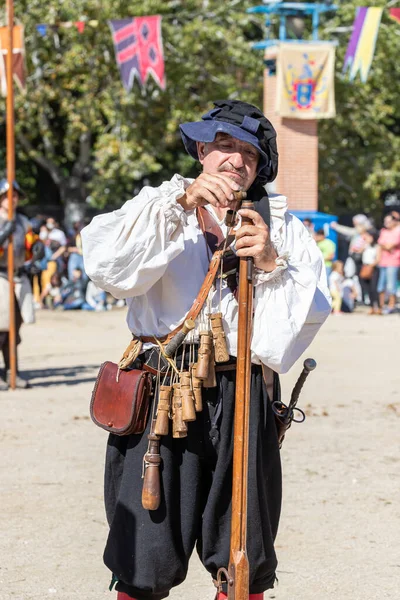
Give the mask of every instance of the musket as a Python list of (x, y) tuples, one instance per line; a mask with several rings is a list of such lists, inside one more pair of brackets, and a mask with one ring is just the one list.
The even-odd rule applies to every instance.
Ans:
[[(253, 301), (253, 258), (240, 258), (239, 270), (238, 301), (239, 310), (238, 317), (238, 331), (234, 431), (231, 532), (230, 543), (230, 555), (228, 569), (219, 569), (217, 579), (220, 591), (223, 579), (226, 579), (228, 586), (228, 600), (248, 600), (249, 594), (249, 565), (246, 548), (247, 534), (247, 502), (249, 427), (251, 375), (251, 352), (250, 348), (252, 331)], [(253, 202), (243, 201), (242, 208), (249, 209), (254, 209)], [(251, 219), (242, 216), (242, 225), (251, 224)]]

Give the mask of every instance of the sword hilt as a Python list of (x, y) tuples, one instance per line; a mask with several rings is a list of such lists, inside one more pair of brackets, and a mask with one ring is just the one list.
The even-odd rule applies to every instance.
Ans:
[(299, 396), (305, 382), (310, 372), (316, 368), (317, 364), (315, 360), (311, 358), (307, 358), (303, 364), (303, 370), (298, 379), (293, 389), (289, 405), (289, 410), (293, 409), (296, 405), (298, 401)]

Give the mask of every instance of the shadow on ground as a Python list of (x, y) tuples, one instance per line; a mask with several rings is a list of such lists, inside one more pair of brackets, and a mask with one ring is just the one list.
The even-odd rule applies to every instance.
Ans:
[(50, 368), (25, 370), (21, 372), (24, 378), (28, 379), (32, 387), (47, 387), (63, 385), (71, 386), (86, 383), (95, 382), (97, 374), (100, 364), (90, 364), (88, 365), (81, 365), (57, 368)]

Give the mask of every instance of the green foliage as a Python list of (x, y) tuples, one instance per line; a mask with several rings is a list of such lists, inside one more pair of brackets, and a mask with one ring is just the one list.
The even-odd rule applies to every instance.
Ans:
[[(263, 38), (263, 17), (246, 14), (246, 8), (261, 3), (256, 1), (226, 0), (69, 0), (45, 3), (40, 0), (21, 0), (16, 6), (16, 18), (25, 25), (28, 82), (26, 95), (16, 94), (16, 117), (18, 177), (26, 188), (31, 201), (44, 200), (43, 185), (38, 191), (37, 180), (43, 181), (44, 169), (52, 173), (58, 187), (73, 174), (78, 175), (81, 187), (76, 192), (78, 200), (89, 196), (93, 206), (119, 205), (145, 183), (156, 185), (176, 172), (194, 176), (198, 168), (184, 151), (179, 134), (179, 123), (196, 119), (207, 110), (212, 99), (235, 96), (262, 106), (262, 53), (252, 51), (250, 42)], [(389, 188), (400, 187), (400, 118), (398, 109), (400, 93), (400, 26), (389, 19), (385, 8), (368, 83), (362, 84), (358, 77), (352, 83), (341, 73), (350, 31), (334, 32), (337, 27), (352, 27), (356, 5), (384, 5), (383, 0), (353, 0), (339, 3), (339, 10), (323, 20), (322, 37), (338, 40), (336, 71), (336, 119), (320, 121), (320, 209), (338, 214), (350, 211), (380, 211), (380, 193)], [(151, 78), (143, 91), (137, 83), (128, 95), (123, 88), (115, 60), (108, 19), (161, 13), (167, 83), (167, 89), (162, 93)], [(56, 24), (63, 21), (75, 21), (82, 18), (99, 20), (98, 28), (87, 27), (82, 35), (75, 28), (50, 30), (45, 38), (36, 31), (37, 23)], [(89, 154), (85, 159), (85, 141), (89, 140)], [(0, 152), (0, 167), (5, 158), (3, 148)], [(4, 123), (0, 123), (0, 132), (4, 134)]]
[[(379, 217), (383, 204), (379, 199), (382, 193), (389, 188), (400, 188), (400, 118), (399, 109), (400, 87), (400, 64), (398, 59), (400, 48), (400, 26), (389, 18), (385, 2), (381, 0), (342, 2), (336, 14), (326, 25), (326, 37), (338, 39), (336, 67), (336, 105), (337, 115), (336, 119), (321, 121), (319, 129), (320, 155), (320, 210), (332, 212), (339, 214), (352, 211), (370, 212)], [(367, 82), (362, 84), (358, 75), (352, 83), (342, 72), (344, 58), (351, 31), (336, 34), (329, 29), (340, 27), (351, 27), (355, 16), (356, 6), (383, 6), (384, 10), (377, 40), (376, 50)]]
[[(254, 33), (253, 19), (244, 12), (251, 3), (234, 0), (225, 1), (173, 0), (119, 0), (65, 0), (61, 3), (25, 0), (17, 5), (18, 17), (25, 26), (27, 62), (29, 76), (26, 96), (18, 94), (16, 98), (16, 123), (17, 139), (26, 138), (33, 149), (30, 156), (43, 157), (55, 165), (59, 174), (67, 178), (79, 164), (82, 135), (91, 135), (90, 163), (85, 166), (86, 191), (94, 205), (119, 204), (132, 195), (134, 190), (145, 182), (157, 184), (177, 170), (184, 174), (195, 172), (196, 166), (185, 154), (180, 138), (178, 124), (184, 121), (196, 119), (207, 110), (212, 99), (237, 96), (260, 105), (262, 97), (262, 57), (251, 50), (249, 40)], [(163, 14), (162, 28), (166, 66), (167, 88), (163, 93), (150, 78), (144, 91), (136, 82), (131, 93), (126, 93), (121, 82), (115, 59), (111, 35), (107, 20), (149, 14)], [(86, 27), (82, 35), (75, 28), (59, 29), (42, 37), (35, 31), (38, 23), (55, 24), (62, 21), (76, 21), (82, 16), (100, 21), (98, 28)], [(18, 157), (24, 150), (18, 146)]]

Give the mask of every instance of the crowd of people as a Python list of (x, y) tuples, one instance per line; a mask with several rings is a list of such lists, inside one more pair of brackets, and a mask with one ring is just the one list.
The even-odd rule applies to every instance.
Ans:
[(32, 230), (44, 244), (44, 257), (37, 261), (34, 271), (31, 275), (36, 308), (41, 308), (71, 310), (108, 310), (120, 304), (90, 281), (85, 272), (82, 253), (82, 246), (80, 232), (84, 225), (80, 222), (75, 222), (70, 230), (64, 231), (53, 217), (46, 217), (39, 215), (31, 220)]
[(369, 314), (374, 315), (389, 314), (396, 311), (397, 298), (399, 286), (400, 258), (400, 212), (393, 211), (384, 217), (382, 230), (376, 228), (372, 219), (363, 214), (353, 216), (353, 226), (349, 227), (333, 222), (329, 226), (349, 242), (348, 256), (345, 261), (335, 260), (337, 248), (335, 243), (327, 237), (324, 229), (314, 230), (312, 220), (304, 219), (304, 224), (317, 242), (323, 256), (330, 290), (332, 298), (332, 310), (334, 314), (353, 312), (356, 305), (363, 304), (369, 306)]

